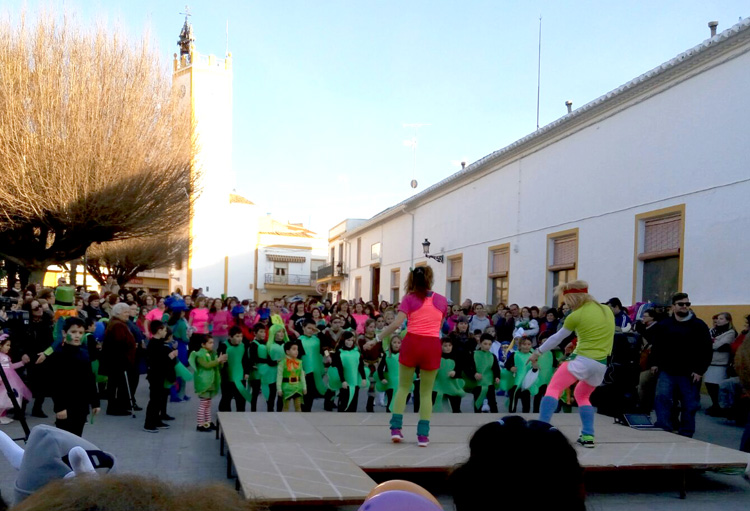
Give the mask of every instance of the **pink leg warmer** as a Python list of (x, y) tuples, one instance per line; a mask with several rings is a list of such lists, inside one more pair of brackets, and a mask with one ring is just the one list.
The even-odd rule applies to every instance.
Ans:
[(576, 382), (577, 378), (568, 371), (568, 362), (563, 362), (553, 376), (551, 382), (550, 382), (546, 391), (545, 396), (550, 396), (557, 400), (558, 400), (564, 391), (566, 389)]
[(577, 385), (574, 391), (574, 396), (577, 403), (579, 407), (584, 406), (591, 406), (590, 397), (596, 387), (592, 386), (584, 381), (580, 381)]

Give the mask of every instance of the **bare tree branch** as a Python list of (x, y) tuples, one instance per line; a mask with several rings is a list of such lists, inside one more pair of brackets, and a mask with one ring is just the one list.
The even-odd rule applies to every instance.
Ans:
[(187, 228), (198, 175), (193, 158), (195, 143), (188, 101), (181, 102), (173, 90), (169, 71), (146, 40), (133, 45), (121, 32), (101, 26), (86, 31), (66, 17), (59, 23), (51, 13), (44, 13), (31, 25), (24, 16), (14, 25), (9, 18), (0, 20), (0, 172), (0, 256), (33, 270), (81, 257), (92, 243), (182, 233)]
[[(87, 268), (89, 272), (100, 284), (104, 285), (108, 276), (112, 276), (117, 282), (122, 287), (139, 273), (143, 271), (172, 266), (186, 258), (189, 247), (189, 239), (182, 237), (171, 237), (162, 236), (149, 238), (124, 240), (91, 245), (87, 253)], [(107, 269), (106, 275), (101, 269)]]

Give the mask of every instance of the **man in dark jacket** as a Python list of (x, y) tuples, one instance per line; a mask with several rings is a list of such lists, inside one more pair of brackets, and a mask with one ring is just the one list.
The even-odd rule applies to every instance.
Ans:
[(690, 311), (690, 302), (687, 293), (676, 293), (672, 299), (673, 315), (657, 324), (649, 338), (653, 341), (652, 356), (652, 372), (659, 375), (656, 388), (655, 408), (657, 417), (656, 426), (672, 433), (673, 429), (671, 413), (675, 394), (679, 393), (682, 408), (678, 434), (692, 438), (695, 431), (695, 414), (700, 408), (700, 387), (702, 378), (712, 359), (712, 340), (707, 325)]

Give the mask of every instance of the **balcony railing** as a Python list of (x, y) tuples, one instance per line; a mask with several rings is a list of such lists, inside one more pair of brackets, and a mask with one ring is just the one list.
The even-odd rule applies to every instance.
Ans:
[(347, 277), (346, 267), (338, 263), (319, 267), (317, 271), (317, 279), (322, 279), (330, 277)]
[(294, 274), (286, 275), (277, 275), (273, 273), (265, 273), (265, 284), (294, 286), (313, 286), (317, 278), (316, 273), (314, 272), (308, 275), (298, 275)]

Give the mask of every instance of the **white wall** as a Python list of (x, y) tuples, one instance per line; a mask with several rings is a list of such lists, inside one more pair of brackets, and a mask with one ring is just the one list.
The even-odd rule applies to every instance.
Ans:
[[(746, 53), (650, 97), (633, 100), (629, 108), (600, 117), (595, 123), (473, 180), (453, 189), (446, 187), (442, 196), (424, 199), (414, 210), (415, 263), (423, 260), (421, 242), (429, 237), (432, 254), (463, 254), (462, 299), (487, 300), (488, 288), (488, 246), (510, 242), (510, 300), (523, 304), (545, 304), (547, 234), (578, 227), (578, 276), (590, 282), (592, 293), (602, 300), (618, 295), (625, 303), (632, 301), (635, 215), (685, 203), (685, 226), (683, 287), (698, 304), (742, 304), (750, 302), (746, 261), (750, 251), (748, 201), (750, 197), (750, 142), (747, 113), (750, 109), (750, 53)], [(401, 267), (402, 282), (410, 265), (411, 215), (403, 213), (379, 225), (347, 237), (352, 247), (352, 263), (345, 298), (354, 298), (354, 277), (362, 276), (362, 297), (370, 298), (369, 253), (371, 242), (382, 241), (381, 294), (390, 296), (390, 268)], [(446, 293), (446, 266), (430, 261), (435, 271), (437, 291)], [(356, 238), (362, 237), (362, 267), (356, 268)]]

